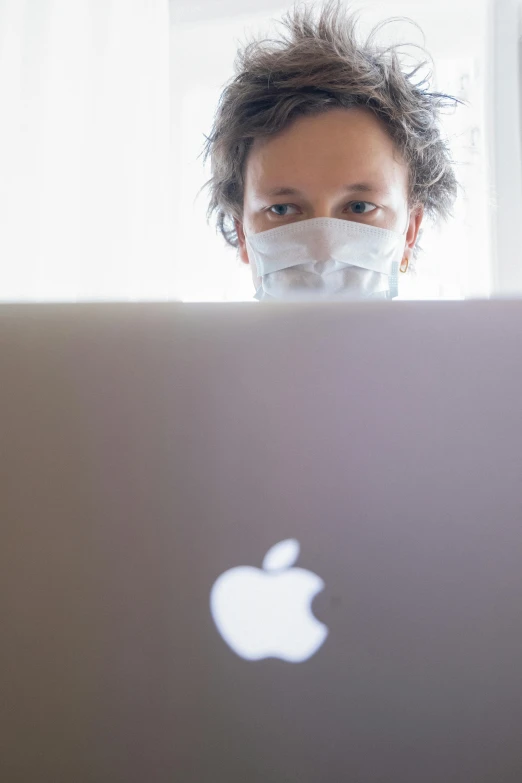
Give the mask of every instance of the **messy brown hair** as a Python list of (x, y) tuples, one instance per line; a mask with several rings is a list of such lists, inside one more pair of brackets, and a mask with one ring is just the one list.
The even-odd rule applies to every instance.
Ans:
[(202, 186), (211, 189), (206, 221), (217, 213), (217, 230), (229, 245), (238, 248), (238, 240), (234, 219), (242, 223), (245, 165), (249, 151), (255, 138), (271, 136), (285, 129), (298, 117), (315, 115), (336, 108), (367, 107), (381, 120), (409, 168), (409, 207), (423, 205), (425, 214), (435, 222), (450, 217), (458, 186), (448, 145), (443, 139), (439, 126), (439, 113), (442, 108), (462, 103), (459, 99), (427, 90), (431, 73), (416, 84), (415, 77), (427, 63), (425, 59), (409, 73), (403, 71), (396, 45), (384, 48), (375, 44), (375, 36), (383, 25), (396, 20), (391, 19), (377, 25), (363, 43), (358, 41), (357, 32), (358, 14), (347, 12), (342, 0), (327, 0), (316, 20), (310, 6), (294, 6), (281, 22), (288, 30), (279, 40), (269, 39), (253, 40), (237, 52), (234, 65), (235, 75), (221, 92), (210, 135), (205, 137), (204, 162), (210, 157), (212, 177)]

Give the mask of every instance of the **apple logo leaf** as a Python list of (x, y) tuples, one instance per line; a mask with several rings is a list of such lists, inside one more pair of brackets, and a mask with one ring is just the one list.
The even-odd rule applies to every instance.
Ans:
[(273, 546), (265, 555), (262, 566), (265, 571), (277, 571), (289, 568), (294, 565), (299, 555), (300, 549), (299, 542), (295, 539), (286, 539)]

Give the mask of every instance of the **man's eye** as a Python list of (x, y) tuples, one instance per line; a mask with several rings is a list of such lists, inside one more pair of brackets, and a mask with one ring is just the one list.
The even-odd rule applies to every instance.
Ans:
[[(360, 201), (356, 202), (352, 202), (348, 207), (352, 208), (355, 214), (365, 214), (372, 211), (376, 209), (376, 206), (369, 202)], [(370, 209), (366, 209), (367, 206)]]
[[(293, 207), (293, 205), (289, 204), (275, 204), (270, 207), (269, 208), (269, 212), (270, 211), (277, 208), (277, 209), (281, 209), (285, 210), (289, 207)], [(274, 212), (271, 214), (275, 214), (279, 216), (285, 216), (289, 213), (285, 212), (281, 212), (277, 211), (279, 212)]]
[[(378, 207), (370, 202), (360, 201), (352, 202), (347, 206), (353, 211), (354, 214), (366, 214), (376, 209)], [(277, 216), (284, 217), (289, 215), (288, 209), (298, 209), (293, 204), (275, 204), (269, 207), (268, 211)]]

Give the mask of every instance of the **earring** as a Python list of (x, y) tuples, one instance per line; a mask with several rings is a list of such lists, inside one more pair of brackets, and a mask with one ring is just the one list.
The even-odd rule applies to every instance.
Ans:
[(409, 260), (407, 256), (405, 256), (402, 261), (400, 268), (400, 272), (402, 273), (406, 273), (408, 269), (409, 264)]

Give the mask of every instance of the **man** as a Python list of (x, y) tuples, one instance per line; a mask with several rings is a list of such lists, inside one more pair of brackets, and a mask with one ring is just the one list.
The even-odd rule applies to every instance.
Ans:
[(347, 14), (339, 0), (325, 4), (316, 20), (310, 7), (295, 8), (283, 18), (289, 34), (279, 40), (253, 41), (237, 54), (235, 76), (223, 91), (204, 153), (211, 161), (209, 218), (216, 212), (218, 229), (229, 244), (238, 249), (241, 260), (251, 266), (256, 295), (259, 300), (327, 298), (393, 298), (398, 293), (398, 271), (405, 273), (418, 252), (417, 242), (425, 213), (435, 220), (448, 218), (458, 188), (448, 147), (441, 137), (438, 120), (440, 108), (459, 99), (426, 91), (426, 81), (416, 84), (414, 78), (420, 67), (408, 74), (402, 71), (396, 50), (376, 47), (373, 34), (363, 43), (357, 41), (355, 16)]

